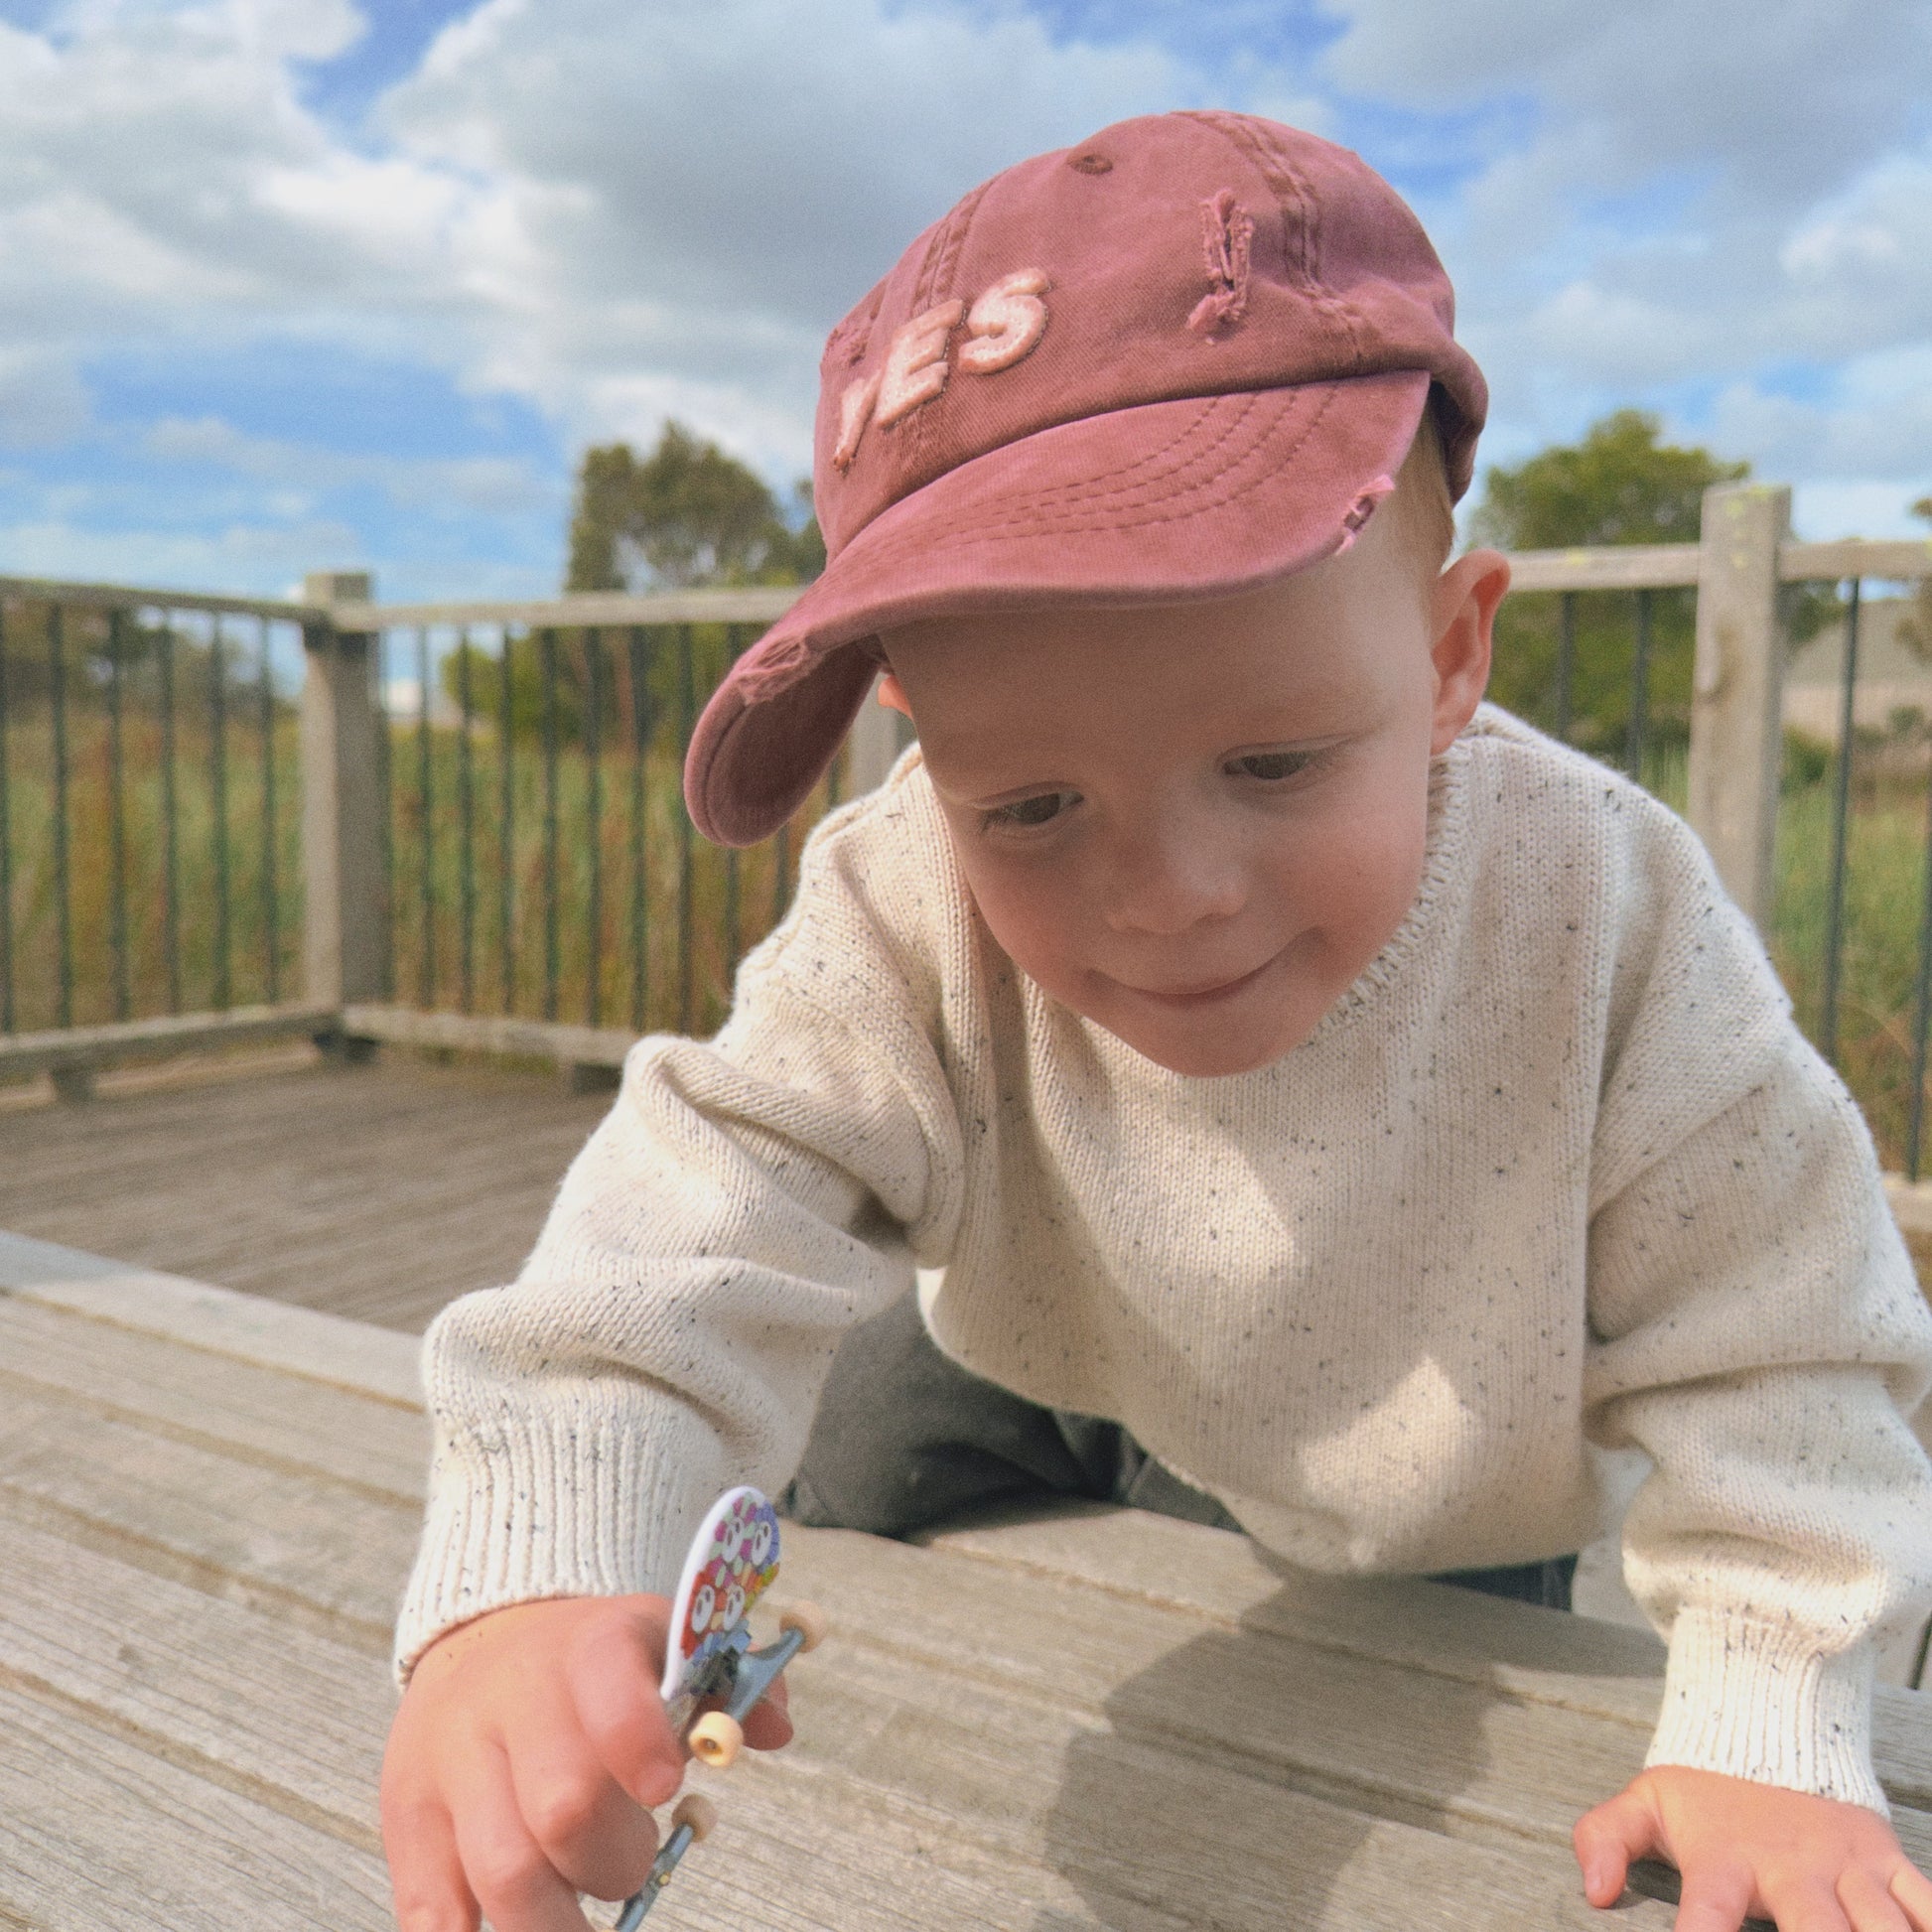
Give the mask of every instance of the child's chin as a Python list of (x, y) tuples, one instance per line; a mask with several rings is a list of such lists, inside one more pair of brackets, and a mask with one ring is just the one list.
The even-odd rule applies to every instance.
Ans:
[(1227, 1027), (1203, 1026), (1199, 1029), (1135, 1027), (1109, 1029), (1145, 1057), (1178, 1075), (1200, 1078), (1228, 1077), (1256, 1071), (1288, 1055), (1311, 1035), (1319, 1015), (1303, 1026), (1284, 1017), (1273, 1026)]

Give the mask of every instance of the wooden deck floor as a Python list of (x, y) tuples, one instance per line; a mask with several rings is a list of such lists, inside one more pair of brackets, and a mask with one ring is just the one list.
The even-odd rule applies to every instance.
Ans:
[(345, 1069), (304, 1053), (258, 1055), (247, 1071), (123, 1078), (83, 1105), (35, 1104), (24, 1095), (0, 1110), (0, 1228), (389, 1327), (417, 1332), (456, 1294), (509, 1280), (530, 1248), (564, 1170), (610, 1103), (609, 1095), (565, 1093), (558, 1076), (483, 1066), (443, 1066), (400, 1055)]

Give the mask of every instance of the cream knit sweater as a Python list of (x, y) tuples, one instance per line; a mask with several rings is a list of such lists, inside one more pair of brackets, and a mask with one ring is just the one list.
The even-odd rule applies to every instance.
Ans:
[(793, 910), (743, 967), (732, 1018), (712, 1042), (652, 1036), (630, 1052), (620, 1098), (574, 1165), (518, 1283), (464, 1298), (438, 1318), (425, 1348), (436, 1448), (426, 1534), (397, 1634), (404, 1666), (443, 1628), (511, 1600), (670, 1587), (698, 1514), (726, 1484), (788, 1480), (841, 1333), (909, 1289), (916, 1264), (945, 1271), (925, 1314), (949, 1354), (1035, 1401), (1116, 1419), (1290, 1562), (1327, 1571), (1418, 1572), (1521, 1562), (1580, 1549), (1603, 1513), (1594, 1448), (1641, 1447), (1655, 1466), (1625, 1520), (1627, 1579), (1671, 1643), (1666, 1705), (1650, 1756), (1884, 1807), (1868, 1761), (1869, 1630), (1932, 1590), (1932, 1472), (1903, 1420), (1932, 1375), (1932, 1324), (1883, 1200), (1866, 1128), (1841, 1085), (1800, 1036), (1756, 938), (1682, 822), (1621, 779), (1489, 707), (1434, 768), (1426, 883), (1401, 930), (1304, 1046), (1259, 1072), (1214, 1080), (1173, 1075), (1045, 998), (993, 946), (960, 882), (917, 755), (814, 835)]

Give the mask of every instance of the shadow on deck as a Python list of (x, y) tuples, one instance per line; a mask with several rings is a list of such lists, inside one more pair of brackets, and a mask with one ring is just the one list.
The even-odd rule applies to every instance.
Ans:
[(305, 1046), (211, 1064), (104, 1078), (97, 1099), (60, 1106), (38, 1091), (16, 1091), (0, 1103), (0, 1227), (144, 1266), (412, 1332), (457, 1294), (509, 1281), (532, 1246), (564, 1171), (610, 1104), (610, 1095), (566, 1093), (557, 1076), (481, 1064), (440, 1065), (400, 1053), (357, 1068), (332, 1065)]

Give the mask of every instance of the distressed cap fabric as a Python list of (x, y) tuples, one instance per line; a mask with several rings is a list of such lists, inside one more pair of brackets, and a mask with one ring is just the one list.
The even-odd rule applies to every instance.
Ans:
[(1395, 192), (1350, 151), (1275, 122), (1226, 112), (1182, 112), (1134, 119), (1007, 170), (961, 200), (831, 334), (821, 366), (813, 489), (829, 557), (826, 571), (736, 665), (705, 708), (686, 759), (685, 797), (699, 830), (721, 844), (750, 845), (773, 833), (806, 797), (849, 728), (880, 664), (879, 633), (923, 619), (1064, 604), (1130, 604), (1234, 595), (1345, 549), (1391, 483), (1433, 398), (1454, 495), (1467, 489), (1487, 398), (1482, 374), (1454, 341), (1451, 285), (1419, 222)]

